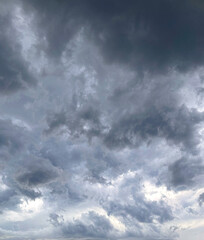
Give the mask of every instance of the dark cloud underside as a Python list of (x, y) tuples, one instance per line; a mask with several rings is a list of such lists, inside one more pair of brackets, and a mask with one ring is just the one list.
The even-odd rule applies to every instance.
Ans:
[(78, 0), (60, 1), (50, 0), (52, 1), (39, 1), (25, 2), (28, 9), (36, 11), (37, 17), (36, 21), (38, 26), (43, 25), (43, 29), (39, 27), (39, 31), (40, 37), (46, 36), (47, 42), (47, 53), (54, 57), (59, 57), (67, 44), (76, 32), (82, 28), (86, 29), (89, 36), (99, 47), (103, 56), (110, 62), (120, 62), (126, 64), (140, 71), (152, 71), (156, 73), (173, 68), (183, 71), (202, 65), (204, 60), (203, 51), (203, 44), (204, 36), (202, 27), (204, 22), (203, 9), (203, 3), (199, 1), (183, 0), (179, 2), (175, 0), (139, 1), (130, 0), (126, 1), (108, 0), (99, 1), (89, 0), (82, 1)]

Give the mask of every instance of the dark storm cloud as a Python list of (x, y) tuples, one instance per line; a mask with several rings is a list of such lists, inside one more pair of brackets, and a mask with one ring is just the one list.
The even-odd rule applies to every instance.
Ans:
[[(30, 70), (30, 66), (24, 59), (21, 52), (22, 48), (18, 40), (19, 37), (15, 28), (13, 25), (12, 7), (11, 7), (6, 14), (0, 13), (0, 71), (0, 94), (6, 94), (14, 92), (20, 89), (24, 89), (28, 87), (36, 84), (36, 80)], [(4, 6), (4, 2), (0, 2), (0, 6)]]
[[(1, 96), (0, 111), (2, 118), (0, 122), (0, 184), (0, 213), (7, 221), (0, 220), (0, 229), (5, 228), (5, 238), (19, 235), (21, 239), (77, 238), (96, 239), (174, 239), (174, 232), (181, 231), (181, 227), (175, 225), (178, 219), (181, 224), (188, 222), (193, 214), (198, 213), (204, 198), (201, 190), (204, 167), (202, 161), (203, 146), (202, 141), (204, 113), (203, 106), (200, 102), (203, 93), (202, 68), (204, 61), (204, 13), (204, 4), (198, 0), (157, 0), (153, 1), (143, 0), (49, 0), (39, 1), (13, 0), (6, 5), (0, 3), (0, 91)], [(185, 200), (185, 194), (199, 195), (195, 206), (195, 198)], [(36, 83), (37, 77), (39, 84), (32, 88)]]
[(173, 186), (174, 187), (182, 190), (183, 189), (189, 188), (193, 185), (195, 184), (195, 178), (199, 176), (200, 175), (204, 174), (204, 167), (201, 161), (199, 160), (182, 158), (173, 163), (173, 164), (169, 166), (169, 170), (171, 174), (171, 183)]
[[(59, 5), (57, 1), (52, 0), (48, 2), (35, 1), (31, 3), (26, 1), (24, 5), (26, 11), (33, 11), (36, 15), (35, 22), (40, 38), (46, 37), (47, 49), (44, 49), (48, 55), (58, 59), (77, 31), (84, 27), (84, 33), (89, 40), (93, 39), (95, 44), (101, 51), (102, 57), (114, 63), (124, 63), (137, 72), (147, 71), (161, 73), (165, 70), (173, 68), (180, 70), (185, 70), (189, 68), (202, 65), (204, 58), (201, 52), (204, 35), (199, 23), (204, 22), (203, 11), (198, 2), (186, 1), (179, 2), (166, 0), (148, 1), (135, 1), (129, 0), (128, 2), (111, 0), (101, 2), (89, 0), (85, 1), (61, 1)], [(110, 89), (111, 93), (109, 97), (110, 108), (117, 107), (118, 115), (104, 123), (102, 119), (107, 112), (108, 107), (101, 107), (102, 99), (91, 104), (84, 101), (79, 108), (75, 106), (72, 110), (68, 109), (49, 115), (47, 119), (48, 125), (47, 134), (61, 127), (66, 126), (71, 136), (78, 137), (85, 135), (89, 140), (93, 137), (99, 137), (109, 149), (139, 146), (143, 141), (148, 141), (155, 137), (161, 137), (174, 144), (192, 153), (196, 153), (199, 141), (195, 131), (198, 124), (203, 121), (203, 114), (197, 111), (178, 104), (176, 84), (172, 86), (161, 76), (152, 81), (152, 75), (145, 81), (148, 87), (158, 87), (154, 94), (150, 93), (149, 102), (142, 107), (130, 113), (121, 115), (127, 107), (125, 101), (132, 107), (139, 101), (146, 100), (142, 95), (140, 99), (135, 98), (134, 90), (137, 82), (141, 87), (143, 83), (138, 81), (137, 73), (132, 80), (120, 79), (114, 83), (118, 86), (127, 80), (127, 85), (121, 89), (118, 87)], [(158, 105), (158, 101), (164, 103), (162, 107)], [(174, 92), (170, 91), (170, 87), (174, 87)], [(52, 23), (53, 14), (56, 20)]]
[(25, 1), (26, 10), (30, 10), (35, 11), (37, 25), (40, 37), (46, 37), (47, 43), (47, 54), (58, 57), (62, 52), (74, 34), (84, 27), (89, 37), (93, 39), (100, 48), (101, 52), (108, 61), (113, 62), (120, 62), (130, 65), (139, 71), (148, 70), (155, 72), (159, 72), (173, 68), (181, 70), (186, 70), (203, 64), (204, 58), (203, 50), (204, 32), (202, 26), (204, 24), (203, 5), (201, 1), (182, 0), (182, 1), (159, 0), (155, 1), (140, 0), (134, 1), (135, 0), (122, 1), (112, 0), (96, 1), (92, 0), (62, 1), (50, 0), (52, 1), (35, 1), (29, 2)]

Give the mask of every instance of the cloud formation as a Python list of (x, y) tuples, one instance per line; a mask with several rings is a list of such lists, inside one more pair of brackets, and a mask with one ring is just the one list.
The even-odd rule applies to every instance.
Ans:
[[(35, 1), (28, 4), (27, 8), (35, 11), (37, 16), (36, 21), (39, 30), (39, 34), (46, 37), (47, 43), (47, 52), (53, 56), (57, 57), (62, 54), (66, 45), (71, 39), (73, 35), (82, 28), (86, 28), (88, 34), (93, 41), (95, 41), (108, 61), (120, 62), (130, 64), (135, 68), (149, 71), (158, 72), (171, 68), (175, 68), (183, 71), (189, 68), (199, 66), (203, 64), (202, 43), (204, 37), (202, 29), (203, 15), (203, 4), (199, 1), (186, 0), (181, 2), (165, 0), (166, 1), (158, 0), (156, 2), (144, 1), (137, 1), (129, 0), (128, 2), (112, 0), (110, 1), (96, 2), (92, 0), (80, 1), (61, 1), (60, 4), (55, 0), (47, 2)], [(44, 23), (43, 31), (40, 27)]]
[(204, 233), (203, 217), (204, 165), (203, 159), (204, 153), (203, 143), (204, 123), (203, 85), (204, 67), (203, 42), (204, 4), (198, 0), (157, 0), (153, 1), (139, 0), (102, 0), (36, 1), (13, 0), (8, 2), (4, 1), (0, 3), (0, 167), (0, 239), (71, 239), (93, 239), (150, 240), (163, 239), (174, 240), (193, 239), (195, 235), (201, 240)]
[(21, 89), (25, 89), (36, 84), (35, 78), (31, 70), (28, 62), (24, 59), (22, 55), (20, 42), (18, 40), (19, 37), (14, 24), (15, 18), (12, 14), (13, 6), (8, 7), (9, 3), (1, 3), (2, 10), (0, 13), (0, 25), (1, 29), (0, 34), (0, 43), (1, 41), (0, 48), (0, 73), (1, 71), (0, 80), (0, 94), (8, 94), (16, 91)]

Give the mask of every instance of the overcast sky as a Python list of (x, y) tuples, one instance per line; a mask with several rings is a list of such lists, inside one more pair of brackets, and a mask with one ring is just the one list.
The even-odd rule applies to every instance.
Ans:
[(204, 0), (31, 0), (0, 0), (0, 239), (5, 240), (133, 240), (203, 240), (204, 232), (204, 35)]

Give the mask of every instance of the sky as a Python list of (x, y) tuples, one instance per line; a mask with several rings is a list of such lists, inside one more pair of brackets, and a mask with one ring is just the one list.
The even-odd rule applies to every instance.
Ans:
[(203, 240), (204, 232), (204, 33), (204, 2), (199, 0), (50, 0), (0, 0), (0, 240), (193, 240)]

